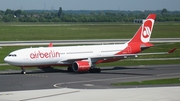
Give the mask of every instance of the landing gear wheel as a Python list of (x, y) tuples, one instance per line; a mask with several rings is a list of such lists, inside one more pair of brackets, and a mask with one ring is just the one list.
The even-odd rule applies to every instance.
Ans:
[(98, 67), (96, 71), (98, 72), (96, 73), (101, 73), (101, 69), (99, 68)]
[(26, 71), (22, 71), (21, 74), (26, 74)]
[(89, 72), (92, 73), (100, 73), (101, 71), (101, 69), (99, 68), (92, 68), (94, 69), (90, 69)]
[(73, 68), (70, 66), (67, 68), (68, 72), (73, 72)]
[(22, 67), (21, 66), (22, 71), (21, 74), (26, 74), (26, 72), (24, 68)]

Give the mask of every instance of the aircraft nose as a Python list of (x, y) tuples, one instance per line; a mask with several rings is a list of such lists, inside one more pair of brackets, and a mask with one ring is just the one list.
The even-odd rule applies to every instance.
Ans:
[(9, 64), (14, 65), (16, 63), (16, 59), (12, 59), (12, 58), (7, 56), (7, 57), (4, 58), (4, 61)]
[(11, 60), (9, 59), (11, 58), (5, 57), (4, 60), (6, 63), (10, 63)]
[(15, 57), (8, 56), (4, 58), (4, 61), (9, 64), (12, 65), (17, 66), (22, 65), (22, 60), (19, 59)]

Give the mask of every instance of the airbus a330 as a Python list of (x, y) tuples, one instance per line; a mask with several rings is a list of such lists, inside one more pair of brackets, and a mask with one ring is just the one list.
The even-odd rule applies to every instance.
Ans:
[(149, 42), (153, 28), (154, 22), (155, 22), (156, 14), (149, 14), (148, 16), (135, 34), (132, 39), (131, 39), (127, 42), (123, 44), (119, 44), (99, 45), (75, 46), (69, 46), (53, 47), (53, 43), (50, 43), (48, 47), (30, 48), (21, 49), (13, 51), (9, 55), (5, 57), (4, 61), (9, 64), (12, 65), (20, 67), (22, 70), (22, 74), (26, 74), (25, 68), (28, 67), (36, 67), (45, 68), (53, 66), (67, 66), (68, 71), (79, 72), (95, 72), (100, 73), (101, 69), (100, 68), (96, 68), (96, 64), (116, 61), (128, 58), (129, 57), (136, 57), (139, 55), (163, 54), (167, 54), (172, 52), (176, 49), (175, 48), (167, 52), (144, 53), (139, 53), (142, 51), (155, 45)]

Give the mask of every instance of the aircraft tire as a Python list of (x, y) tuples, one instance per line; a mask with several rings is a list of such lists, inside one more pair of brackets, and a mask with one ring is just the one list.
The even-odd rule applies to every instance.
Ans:
[(70, 66), (67, 68), (68, 72), (74, 72), (72, 67)]
[(101, 69), (99, 68), (92, 68), (94, 69), (90, 69), (89, 72), (92, 73), (100, 73), (101, 71)]
[(22, 71), (21, 74), (26, 74), (26, 71)]

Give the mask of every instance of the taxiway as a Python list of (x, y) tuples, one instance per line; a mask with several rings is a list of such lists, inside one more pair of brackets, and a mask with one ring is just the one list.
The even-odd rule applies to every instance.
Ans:
[[(23, 75), (19, 73), (22, 71), (15, 71), (11, 70), (7, 71), (1, 71), (0, 74), (0, 92), (5, 91), (11, 91), (28, 90), (47, 89), (60, 88), (64, 88), (85, 89), (100, 89), (121, 88), (127, 88), (132, 87), (130, 88), (138, 87), (136, 86), (113, 86), (110, 84), (120, 82), (136, 81), (149, 80), (154, 79), (171, 78), (180, 77), (180, 65), (155, 65), (147, 66), (143, 65), (141, 66), (135, 66), (115, 67), (102, 67), (102, 72), (100, 73), (79, 73), (81, 74), (67, 72), (65, 69), (54, 69), (46, 70), (50, 72), (45, 72), (41, 70), (36, 69), (34, 70), (28, 70), (27, 73), (29, 74)], [(144, 86), (137, 86), (139, 87), (143, 87)], [(165, 85), (160, 85), (163, 86), (167, 86)], [(172, 85), (175, 86), (177, 85)]]
[(180, 97), (180, 84), (170, 85), (159, 85), (137, 86), (112, 86), (111, 83), (134, 81), (138, 81), (155, 79), (170, 78), (180, 78), (180, 65), (155, 65), (147, 66), (143, 65), (139, 66), (112, 67), (102, 67), (102, 73), (84, 73), (80, 74), (74, 73), (70, 73), (63, 69), (51, 69), (51, 72), (44, 72), (40, 70), (28, 70), (28, 74), (24, 75), (20, 74), (20, 71), (12, 71), (12, 70), (0, 72), (0, 100), (3, 101), (60, 101), (58, 100), (67, 101), (85, 101), (83, 100), (90, 101), (131, 101), (153, 101), (151, 100), (158, 101), (176, 101), (180, 100), (179, 95)]

